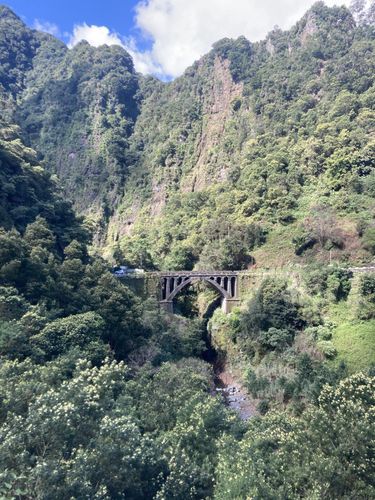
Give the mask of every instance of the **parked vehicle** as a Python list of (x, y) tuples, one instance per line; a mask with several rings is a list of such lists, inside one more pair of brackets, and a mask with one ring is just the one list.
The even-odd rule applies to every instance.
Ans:
[(138, 268), (130, 268), (127, 266), (119, 266), (113, 268), (113, 274), (118, 277), (123, 277), (127, 275), (136, 274), (143, 274), (145, 270)]

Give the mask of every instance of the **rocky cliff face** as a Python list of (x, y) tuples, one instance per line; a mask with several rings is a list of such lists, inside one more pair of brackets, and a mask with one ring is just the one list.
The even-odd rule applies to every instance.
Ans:
[[(206, 188), (214, 181), (220, 182), (227, 179), (227, 168), (228, 160), (223, 153), (222, 142), (228, 123), (233, 116), (234, 108), (238, 99), (242, 97), (243, 86), (242, 82), (234, 83), (229, 69), (230, 61), (221, 59), (217, 55), (214, 60), (212, 78), (203, 103), (203, 126), (197, 142), (197, 160), (193, 168), (192, 175), (186, 179), (182, 186), (183, 190), (192, 191), (198, 191)], [(212, 169), (214, 171), (207, 171), (206, 166), (214, 162), (216, 168)]]

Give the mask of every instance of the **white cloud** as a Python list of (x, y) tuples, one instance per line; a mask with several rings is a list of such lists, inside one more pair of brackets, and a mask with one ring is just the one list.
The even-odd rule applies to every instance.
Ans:
[(164, 73), (162, 68), (160, 64), (154, 59), (151, 51), (139, 51), (137, 47), (136, 41), (134, 37), (130, 37), (125, 39), (122, 45), (129, 53), (133, 57), (134, 65), (137, 71), (144, 74), (150, 74), (157, 75), (163, 78)]
[(72, 33), (69, 40), (68, 45), (71, 48), (82, 40), (86, 40), (89, 44), (95, 47), (102, 45), (119, 45), (123, 46), (123, 42), (117, 33), (111, 33), (108, 27), (104, 26), (88, 25), (85, 23), (79, 25), (75, 25)]
[(139, 72), (146, 74), (151, 74), (163, 76), (163, 71), (160, 65), (154, 60), (151, 52), (146, 51), (142, 52), (137, 49), (136, 42), (133, 37), (123, 38), (118, 34), (110, 31), (108, 27), (104, 26), (88, 25), (84, 22), (83, 24), (75, 25), (72, 34), (68, 34), (68, 47), (72, 48), (78, 43), (83, 40), (87, 41), (92, 46), (97, 47), (101, 45), (120, 45), (129, 52), (133, 59), (135, 67)]
[(48, 21), (42, 21), (38, 19), (35, 19), (33, 24), (33, 28), (39, 31), (45, 32), (57, 37), (58, 36), (60, 35), (60, 31), (57, 25)]
[[(147, 68), (148, 63), (161, 68), (162, 73), (175, 77), (181, 74), (187, 67), (204, 54), (209, 51), (213, 43), (224, 37), (234, 38), (244, 34), (251, 41), (262, 39), (276, 24), (284, 29), (288, 28), (303, 15), (316, 0), (143, 0), (136, 6), (136, 20), (137, 26), (145, 36), (150, 38), (153, 46), (149, 52), (136, 55), (144, 58), (145, 72), (153, 72), (151, 68)], [(342, 4), (349, 4), (350, 0), (326, 0), (327, 5)]]

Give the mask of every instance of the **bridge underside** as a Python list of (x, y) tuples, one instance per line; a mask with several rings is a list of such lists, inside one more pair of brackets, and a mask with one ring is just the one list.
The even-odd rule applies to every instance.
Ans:
[(229, 313), (235, 307), (239, 305), (238, 286), (238, 276), (236, 272), (216, 272), (212, 273), (200, 272), (173, 272), (160, 274), (160, 306), (170, 313), (173, 313), (173, 300), (179, 292), (188, 286), (199, 281), (203, 281), (208, 283), (219, 292), (222, 298), (222, 308), (225, 313)]

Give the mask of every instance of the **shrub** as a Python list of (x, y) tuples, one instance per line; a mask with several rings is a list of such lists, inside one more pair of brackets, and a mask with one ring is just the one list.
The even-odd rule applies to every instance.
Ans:
[(370, 227), (365, 230), (363, 234), (362, 241), (363, 247), (373, 255), (375, 255), (375, 229), (374, 227)]
[(269, 387), (270, 383), (268, 379), (264, 377), (258, 377), (253, 370), (249, 368), (245, 374), (245, 384), (248, 390), (249, 390), (253, 397), (258, 397), (259, 393), (266, 391)]
[(351, 284), (350, 279), (352, 277), (352, 273), (348, 270), (338, 268), (330, 270), (327, 278), (327, 291), (335, 301), (346, 299), (349, 293), (351, 288)]
[(324, 296), (334, 301), (345, 300), (350, 292), (351, 286), (350, 280), (352, 276), (351, 271), (337, 267), (317, 265), (310, 268), (304, 276), (306, 287), (311, 294)]
[(359, 286), (360, 300), (357, 315), (360, 319), (370, 319), (375, 317), (375, 276), (371, 274), (366, 274), (361, 276)]
[(324, 341), (328, 341), (332, 339), (332, 332), (331, 328), (328, 327), (330, 326), (324, 326), (322, 325), (317, 328), (318, 339)]
[(27, 311), (28, 307), (27, 301), (25, 300), (23, 296), (19, 294), (17, 289), (13, 287), (6, 287), (0, 286), (0, 317), (4, 320), (9, 320), (18, 319)]
[(313, 341), (327, 341), (332, 339), (332, 331), (334, 327), (334, 325), (330, 323), (327, 323), (327, 324), (314, 327), (310, 327), (305, 330), (305, 333), (311, 337)]
[(292, 381), (288, 381), (284, 384), (283, 389), (284, 391), (283, 402), (286, 403), (291, 399), (293, 398), (296, 391), (296, 384), (295, 382), (291, 380)]
[(327, 266), (319, 264), (315, 264), (308, 269), (304, 275), (304, 279), (306, 288), (310, 294), (315, 295), (324, 295), (326, 291), (327, 287), (327, 282), (328, 270)]
[(333, 358), (337, 355), (337, 351), (333, 344), (330, 340), (322, 340), (317, 343), (317, 345), (320, 350), (324, 355), (326, 358), (331, 359)]
[(287, 330), (292, 336), (304, 323), (303, 319), (300, 313), (300, 305), (294, 300), (286, 282), (282, 280), (275, 280), (268, 278), (261, 285), (255, 296), (250, 302), (247, 309), (243, 314), (241, 321), (242, 329), (245, 335), (255, 340), (259, 340), (259, 336), (260, 332), (266, 332), (271, 328), (279, 330)]
[(265, 415), (269, 410), (269, 402), (266, 400), (264, 399), (260, 401), (257, 406), (257, 410), (261, 415)]
[(295, 235), (292, 240), (293, 243), (295, 248), (295, 254), (299, 256), (303, 254), (307, 249), (314, 247), (317, 241), (315, 237), (314, 237), (307, 231), (303, 228), (300, 228), (298, 234)]
[(261, 345), (267, 349), (283, 350), (289, 345), (292, 339), (292, 336), (288, 330), (284, 329), (279, 329), (272, 327), (268, 331), (262, 332), (259, 337)]
[(359, 291), (362, 296), (368, 298), (371, 302), (375, 302), (375, 275), (371, 274), (365, 274), (360, 277)]

